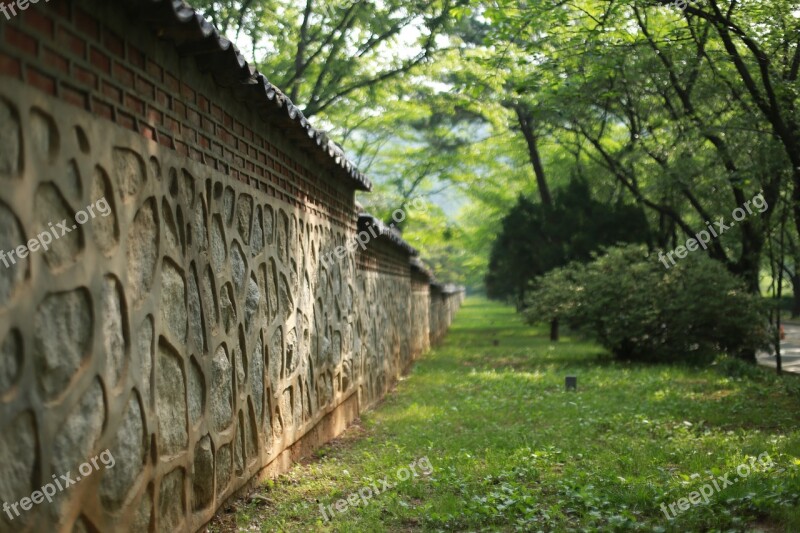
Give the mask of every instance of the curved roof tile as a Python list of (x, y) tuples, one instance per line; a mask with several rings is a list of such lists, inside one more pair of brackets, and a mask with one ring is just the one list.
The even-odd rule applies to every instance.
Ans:
[(380, 220), (368, 213), (360, 213), (358, 223), (358, 227), (359, 231), (365, 231), (369, 226), (373, 226), (377, 229), (379, 237), (386, 237), (391, 243), (400, 248), (411, 256), (418, 256), (419, 252), (404, 240), (402, 238), (398, 231), (393, 228), (387, 226)]

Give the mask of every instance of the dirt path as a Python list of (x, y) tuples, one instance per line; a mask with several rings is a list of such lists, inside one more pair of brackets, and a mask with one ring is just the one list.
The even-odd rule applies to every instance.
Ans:
[[(797, 373), (800, 374), (800, 326), (787, 324), (784, 326), (785, 338), (781, 343), (781, 351), (782, 369), (787, 372)], [(775, 368), (776, 366), (776, 358), (774, 353), (768, 353), (764, 352), (757, 355), (758, 364)]]

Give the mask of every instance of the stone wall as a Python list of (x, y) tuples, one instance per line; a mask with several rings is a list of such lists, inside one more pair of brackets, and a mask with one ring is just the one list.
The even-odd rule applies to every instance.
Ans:
[[(393, 234), (382, 234), (362, 250), (326, 265), (319, 258), (353, 239), (359, 222), (353, 192), (370, 184), (326, 145), (309, 141), (311, 131), (280, 93), (262, 106), (219, 79), (219, 71), (200, 60), (187, 43), (156, 36), (188, 34), (158, 10), (173, 2), (148, 2), (148, 18), (107, 2), (54, 0), (36, 5), (0, 27), (0, 250), (9, 251), (48, 231), (60, 236), (48, 246), (0, 267), (0, 500), (13, 503), (108, 449), (116, 460), (113, 469), (100, 469), (13, 520), (0, 512), (0, 531), (197, 531), (229, 497), (261, 477), (285, 471), (291, 462), (342, 431), (350, 421), (383, 396), (412, 361), (443, 336), (464, 293), (432, 283), (431, 274), (409, 263), (416, 252)], [(102, 199), (109, 208), (79, 224), (74, 215)], [(52, 228), (66, 219), (63, 231)]]

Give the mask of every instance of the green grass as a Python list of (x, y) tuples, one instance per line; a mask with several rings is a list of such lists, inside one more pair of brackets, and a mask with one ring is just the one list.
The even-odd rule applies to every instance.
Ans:
[[(393, 531), (800, 531), (800, 392), (800, 377), (777, 378), (763, 370), (728, 361), (708, 368), (618, 363), (592, 343), (566, 337), (552, 345), (545, 329), (526, 326), (511, 308), (478, 299), (468, 299), (443, 344), (426, 355), (380, 406), (314, 457), (259, 490), (257, 497), (240, 500), (229, 514), (218, 517), (210, 531), (331, 531), (354, 532)], [(669, 522), (659, 507), (685, 497), (716, 475), (737, 479), (736, 467), (765, 451), (774, 462), (774, 467), (750, 475), (711, 495), (709, 503), (693, 506)], [(412, 478), (325, 521), (319, 510), (383, 478), (397, 484), (397, 470), (422, 457), (428, 457), (433, 473)], [(578, 375), (578, 392), (564, 392), (564, 376)]]

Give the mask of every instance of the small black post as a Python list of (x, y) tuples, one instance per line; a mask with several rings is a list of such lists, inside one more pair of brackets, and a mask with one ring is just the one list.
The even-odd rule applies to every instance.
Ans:
[(577, 377), (575, 376), (566, 376), (565, 381), (565, 386), (566, 390), (570, 390), (577, 391)]

